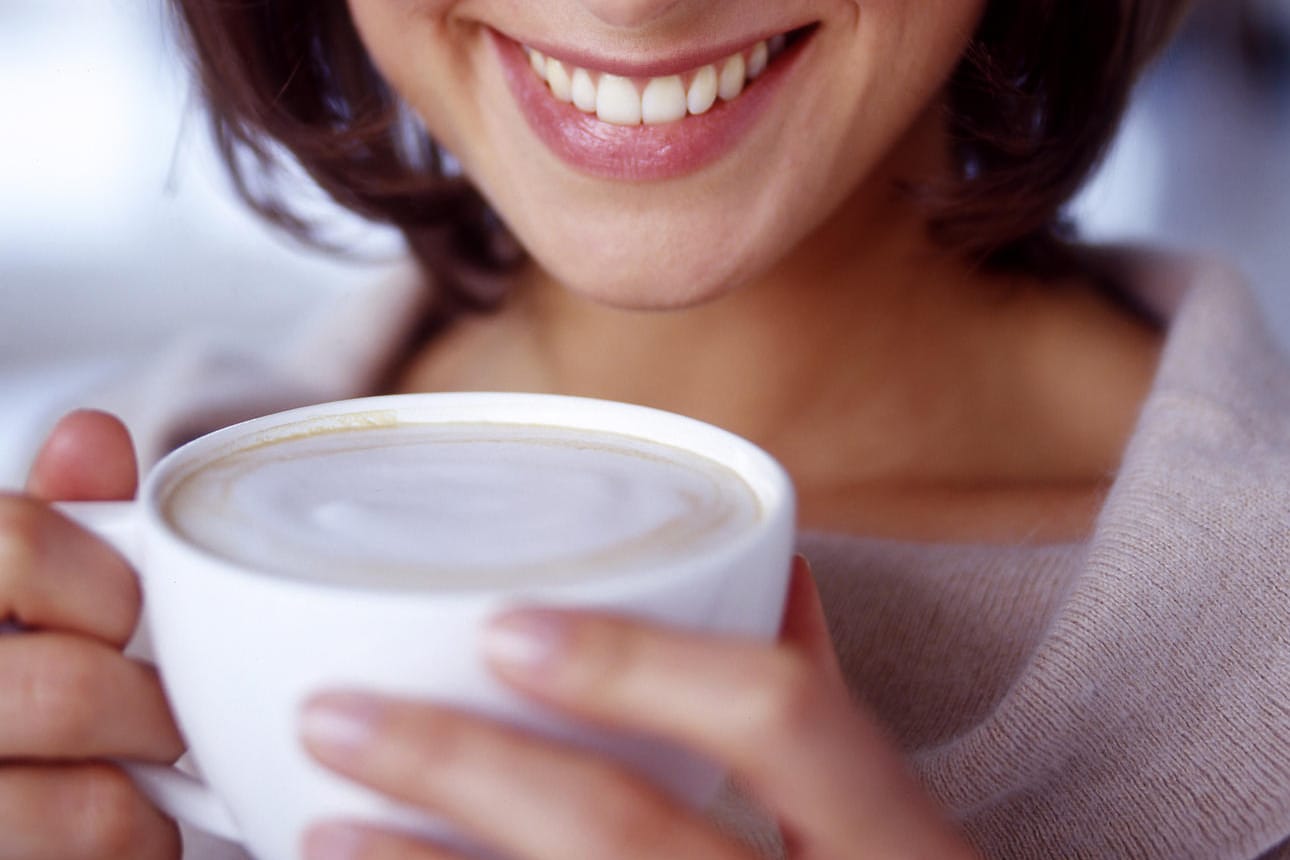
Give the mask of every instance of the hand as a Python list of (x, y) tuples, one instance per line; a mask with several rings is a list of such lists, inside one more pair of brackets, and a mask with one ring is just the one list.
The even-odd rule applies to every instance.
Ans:
[[(973, 856), (971, 850), (917, 785), (876, 723), (854, 704), (841, 678), (810, 573), (800, 560), (795, 569), (781, 643), (771, 646), (680, 633), (612, 617), (553, 611), (514, 612), (495, 621), (484, 643), (494, 671), (508, 684), (549, 706), (600, 724), (663, 736), (718, 761), (748, 784), (761, 804), (776, 815), (793, 858), (956, 858)], [(305, 740), (314, 757), (347, 777), (451, 820), (467, 834), (517, 860), (685, 858), (689, 860), (751, 860), (752, 854), (706, 821), (614, 764), (446, 709), (348, 694), (318, 696), (305, 711)], [(452, 855), (398, 835), (338, 822), (319, 826), (308, 835), (306, 856), (316, 860), (444, 858)]]
[(121, 500), (133, 497), (137, 480), (133, 451), (126, 430), (118, 421), (101, 413), (81, 412), (66, 416), (51, 433), (32, 468), (25, 497), (0, 495), (0, 620), (6, 626), (0, 640), (0, 859), (47, 860), (149, 860), (179, 857), (179, 836), (175, 825), (152, 807), (123, 772), (102, 760), (115, 757), (169, 763), (184, 749), (153, 670), (123, 657), (122, 650), (136, 624), (141, 601), (137, 582), (127, 563), (110, 548), (49, 507), (52, 500)]

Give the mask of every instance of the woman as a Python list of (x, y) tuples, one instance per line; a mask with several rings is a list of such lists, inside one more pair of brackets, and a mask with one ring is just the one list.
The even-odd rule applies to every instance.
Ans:
[[(1214, 266), (1063, 244), (1055, 215), (1106, 145), (1134, 76), (1172, 30), (1182, 2), (734, 0), (372, 0), (235, 3), (181, 0), (218, 134), (245, 194), (277, 222), (306, 231), (258, 174), (282, 144), (342, 203), (403, 228), (435, 298), (411, 341), (390, 335), (384, 390), (545, 390), (639, 402), (707, 419), (757, 441), (787, 465), (801, 496), (803, 554), (780, 641), (774, 648), (699, 639), (615, 619), (533, 612), (498, 618), (485, 643), (499, 677), (526, 694), (584, 717), (670, 737), (724, 762), (746, 794), (707, 816), (679, 808), (608, 764), (428, 706), (337, 691), (321, 695), (302, 716), (302, 737), (322, 764), (447, 818), (516, 858), (980, 856), (1274, 857), (1290, 838), (1286, 537), (1290, 372), (1262, 333), (1244, 292)], [(33, 468), (29, 497), (0, 505), (1, 596), (24, 631), (0, 641), (0, 675), (25, 684), (0, 721), (0, 831), (21, 857), (174, 856), (176, 833), (102, 757), (171, 760), (182, 747), (154, 678), (118, 653), (139, 604), (129, 572), (101, 546), (47, 510), (44, 499), (128, 497), (136, 481), (126, 431), (103, 414), (77, 413), (58, 426)], [(308, 838), (305, 857), (440, 857), (436, 848), (346, 822), (323, 822)]]

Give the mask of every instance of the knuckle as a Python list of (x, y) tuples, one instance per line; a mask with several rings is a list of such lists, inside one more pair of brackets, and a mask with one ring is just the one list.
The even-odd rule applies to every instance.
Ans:
[(107, 858), (139, 857), (146, 853), (151, 856), (155, 849), (148, 847), (152, 830), (160, 826), (159, 817), (151, 812), (124, 771), (107, 765), (86, 767), (78, 784), (75, 799), (79, 832), (83, 841), (80, 847), (84, 856)]
[(461, 766), (469, 767), (473, 758), (471, 750), (475, 747), (470, 734), (460, 720), (450, 715), (432, 713), (424, 721), (425, 730), (415, 748), (422, 767), (436, 767), (449, 770)]
[(42, 551), (42, 524), (45, 512), (44, 507), (33, 500), (14, 496), (0, 496), (0, 611), (8, 600), (16, 595), (23, 580), (32, 574)]
[(623, 686), (629, 686), (639, 657), (638, 643), (630, 632), (624, 630), (612, 620), (582, 620), (575, 629), (575, 640), (571, 649), (578, 658), (570, 662), (564, 680), (590, 700), (616, 701)]
[(811, 730), (813, 723), (819, 718), (821, 691), (808, 659), (793, 652), (778, 650), (771, 656), (763, 667), (754, 686), (751, 705), (748, 710), (749, 720), (750, 742), (772, 747), (784, 739), (793, 738)]
[(81, 650), (68, 647), (66, 642), (51, 640), (32, 650), (24, 666), (18, 689), (23, 705), (21, 712), (26, 714), (31, 725), (37, 727), (43, 741), (40, 745), (51, 752), (65, 751), (71, 753), (82, 747), (96, 725), (105, 673)]
[(587, 795), (583, 808), (597, 808), (595, 836), (603, 843), (595, 856), (614, 856), (627, 844), (642, 856), (673, 857), (673, 852), (666, 850), (674, 841), (674, 828), (670, 823), (676, 819), (663, 808), (663, 802), (647, 789), (627, 776), (614, 780), (593, 780), (587, 787)]
[(472, 725), (470, 717), (429, 707), (396, 719), (385, 725), (379, 734), (382, 753), (375, 758), (386, 777), (426, 797), (434, 797), (441, 781), (436, 775), (468, 771), (476, 766), (487, 750), (478, 737), (479, 729)]

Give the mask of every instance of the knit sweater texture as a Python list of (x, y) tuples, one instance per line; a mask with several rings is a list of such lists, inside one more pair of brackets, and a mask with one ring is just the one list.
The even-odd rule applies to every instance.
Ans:
[[(1238, 279), (1222, 267), (1136, 256), (1124, 276), (1146, 308), (1169, 327), (1159, 373), (1090, 540), (1062, 545), (921, 545), (824, 534), (804, 534), (799, 548), (812, 561), (842, 665), (853, 693), (885, 723), (908, 755), (912, 769), (986, 857), (995, 858), (1251, 858), (1289, 854), (1290, 829), (1290, 366), (1260, 325), (1258, 309)], [(719, 816), (771, 857), (783, 853), (773, 828), (736, 797), (727, 797)]]

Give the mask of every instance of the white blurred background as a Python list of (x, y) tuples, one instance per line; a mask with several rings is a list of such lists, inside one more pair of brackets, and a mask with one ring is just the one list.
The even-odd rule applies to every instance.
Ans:
[[(158, 0), (0, 0), (0, 87), (7, 104), (0, 147), (0, 488), (20, 482), (25, 465), (15, 452), (52, 409), (95, 380), (196, 330), (250, 343), (265, 340), (344, 292), (377, 277), (399, 253), (394, 238), (336, 214), (336, 230), (360, 243), (366, 262), (343, 261), (297, 247), (266, 229), (235, 203), (212, 153), (186, 70), (169, 39), (169, 24)], [(1224, 254), (1244, 269), (1264, 297), (1273, 326), (1290, 341), (1290, 118), (1290, 0), (1210, 0), (1162, 64), (1145, 81), (1113, 156), (1074, 210), (1090, 238), (1180, 245)]]
[(277, 241), (235, 202), (215, 161), (202, 116), (193, 106), (187, 72), (169, 37), (169, 24), (158, 0), (0, 0), (0, 91), (6, 95), (6, 131), (0, 143), (0, 367), (9, 372), (106, 351), (143, 349), (190, 323), (269, 328), (320, 292), (340, 288), (371, 273)]
[(197, 333), (232, 343), (261, 344), (346, 291), (379, 277), (399, 251), (394, 238), (331, 209), (335, 232), (362, 247), (362, 261), (342, 260), (302, 247), (265, 228), (236, 201), (218, 163), (184, 61), (173, 42), (171, 23), (161, 0), (0, 0), (0, 90), (8, 104), (0, 137), (0, 489), (21, 482), (32, 439), (83, 390), (158, 351), (170, 341)]

